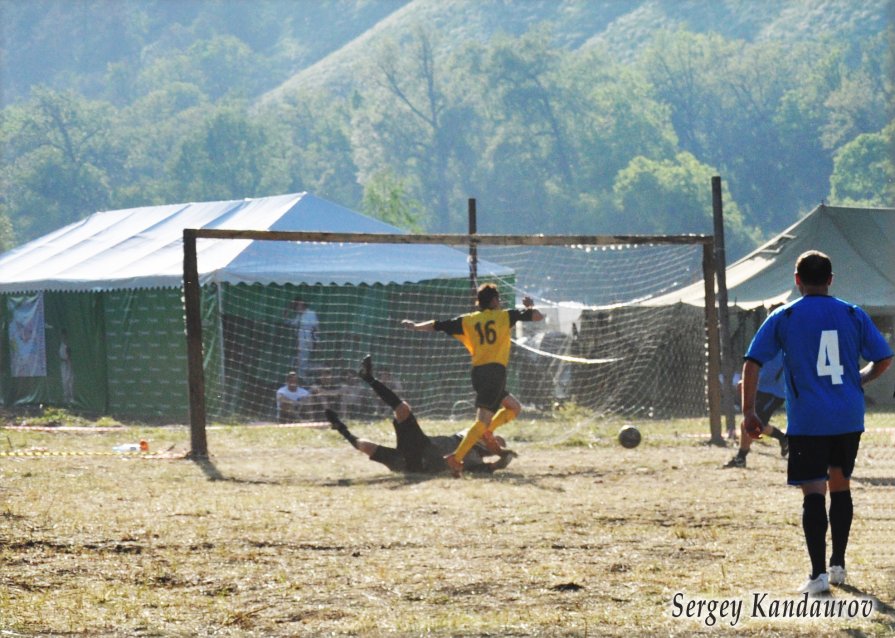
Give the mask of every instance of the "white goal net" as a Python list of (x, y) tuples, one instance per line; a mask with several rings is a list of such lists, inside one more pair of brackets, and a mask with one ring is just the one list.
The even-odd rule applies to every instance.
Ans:
[[(395, 387), (421, 417), (467, 419), (473, 412), (469, 357), (462, 344), (448, 335), (411, 332), (401, 327), (401, 320), (447, 319), (474, 309), (474, 284), (497, 283), (504, 307), (520, 306), (522, 298), (530, 295), (546, 321), (517, 323), (509, 368), (508, 388), (531, 413), (571, 404), (592, 410), (594, 414), (662, 418), (708, 415), (706, 309), (681, 304), (653, 307), (642, 302), (671, 290), (704, 279), (705, 238), (516, 238), (476, 235), (471, 249), (468, 236), (372, 236), (322, 240), (324, 234), (227, 231), (204, 239), (206, 231), (196, 231), (197, 272), (202, 273), (202, 257), (223, 242), (241, 242), (244, 248), (227, 269), (198, 277), (196, 316), (201, 317), (202, 375), (191, 365), (191, 384), (198, 381), (208, 418), (236, 421), (276, 421), (276, 392), (293, 370), (312, 395), (302, 402), (298, 420), (321, 420), (324, 407), (330, 407), (351, 418), (382, 418), (387, 412), (355, 374), (363, 355), (372, 354), (377, 375)], [(312, 236), (316, 239), (295, 241), (295, 236)]]

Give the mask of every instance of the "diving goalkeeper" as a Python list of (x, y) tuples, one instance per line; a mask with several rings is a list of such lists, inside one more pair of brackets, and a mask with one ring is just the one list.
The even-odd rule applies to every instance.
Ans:
[[(393, 421), (397, 443), (395, 449), (354, 436), (334, 411), (327, 409), (325, 414), (333, 429), (340, 433), (353, 446), (374, 461), (382, 464), (396, 472), (410, 472), (435, 474), (451, 470), (444, 457), (451, 453), (463, 438), (463, 433), (446, 436), (428, 436), (422, 430), (408, 403), (404, 401), (391, 389), (373, 375), (371, 355), (366, 355), (358, 374), (393, 411), (394, 417)], [(466, 467), (471, 472), (491, 473), (508, 466), (516, 454), (510, 450), (505, 449), (505, 440), (496, 436), (500, 445), (499, 453), (493, 455), (481, 444), (474, 445), (467, 456)], [(488, 456), (496, 456), (498, 460), (486, 461)]]

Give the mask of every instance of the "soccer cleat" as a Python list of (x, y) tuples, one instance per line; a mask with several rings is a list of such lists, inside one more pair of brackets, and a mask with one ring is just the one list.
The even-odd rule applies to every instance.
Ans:
[(827, 573), (822, 573), (817, 576), (818, 577), (812, 579), (809, 574), (808, 578), (796, 592), (800, 593), (816, 594), (829, 591), (829, 578)]
[(513, 459), (517, 458), (518, 454), (512, 450), (504, 449), (500, 455), (500, 459), (491, 466), (493, 470), (503, 469), (507, 467)]
[(358, 371), (358, 376), (365, 381), (369, 381), (373, 379), (372, 360), (372, 355), (368, 354), (363, 358), (360, 367)]
[(738, 455), (732, 458), (728, 463), (723, 466), (723, 468), (746, 468), (746, 458)]
[(462, 474), (463, 462), (457, 459), (454, 454), (449, 454), (444, 457), (445, 462), (454, 477), (459, 479)]
[(779, 440), (780, 446), (780, 453), (782, 457), (786, 457), (788, 455), (789, 447), (788, 440), (784, 434), (784, 437)]
[(831, 565), (828, 568), (829, 584), (842, 585), (846, 582), (847, 571), (843, 566)]

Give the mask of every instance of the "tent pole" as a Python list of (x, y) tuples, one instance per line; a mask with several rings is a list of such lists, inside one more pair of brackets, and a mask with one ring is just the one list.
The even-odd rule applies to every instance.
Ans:
[(206, 433), (205, 392), (202, 346), (202, 330), (196, 244), (196, 231), (192, 229), (184, 229), (183, 234), (184, 258), (184, 277), (183, 281), (187, 348), (190, 429), (191, 437), (190, 458), (208, 458), (208, 453)]
[(721, 388), (721, 404), (723, 413), (726, 417), (727, 433), (736, 432), (735, 414), (734, 387), (732, 383), (734, 368), (734, 362), (732, 356), (732, 344), (730, 336), (730, 323), (728, 303), (728, 292), (726, 282), (726, 254), (724, 234), (721, 177), (714, 175), (711, 179), (712, 191), (714, 232), (715, 242), (715, 266), (718, 292), (717, 297), (720, 327), (721, 363), (721, 377), (723, 381)]
[(468, 209), (469, 249), (469, 257), (470, 281), (473, 304), (474, 308), (476, 303), (477, 281), (477, 245), (474, 237), (477, 232), (477, 221), (476, 198), (468, 198)]
[(725, 446), (726, 444), (721, 432), (720, 385), (720, 349), (718, 323), (715, 301), (715, 265), (713, 240), (703, 244), (703, 258), (702, 263), (703, 269), (705, 300), (705, 312), (708, 347), (708, 369), (707, 390), (710, 418), (710, 431), (711, 435), (710, 444)]

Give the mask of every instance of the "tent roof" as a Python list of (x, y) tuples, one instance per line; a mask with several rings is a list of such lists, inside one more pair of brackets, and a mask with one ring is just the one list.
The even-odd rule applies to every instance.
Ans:
[[(831, 293), (870, 310), (895, 310), (895, 209), (885, 208), (873, 209), (820, 206), (765, 244), (728, 267), (726, 271), (729, 305), (748, 309), (796, 299), (800, 295), (792, 279), (797, 256), (808, 250), (817, 249), (829, 255), (833, 264), (834, 276)], [(652, 307), (680, 302), (703, 306), (704, 290), (701, 282), (645, 302)]]
[[(403, 230), (306, 193), (252, 199), (167, 205), (100, 212), (0, 255), (0, 292), (26, 292), (43, 290), (88, 291), (181, 286), (183, 271), (182, 235), (185, 228), (403, 234)], [(353, 244), (349, 245), (210, 239), (197, 240), (200, 283), (352, 284), (401, 283), (470, 276), (466, 253), (446, 246), (418, 245)], [(479, 264), (479, 273), (512, 274), (511, 270), (492, 264)]]

